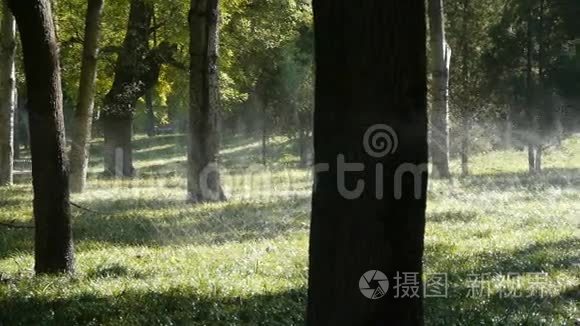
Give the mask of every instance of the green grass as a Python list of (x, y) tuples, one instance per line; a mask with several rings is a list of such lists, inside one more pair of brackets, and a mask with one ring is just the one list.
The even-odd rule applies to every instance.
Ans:
[[(152, 139), (137, 137), (136, 167), (141, 178), (133, 180), (108, 180), (98, 178), (102, 163), (96, 145), (91, 170), (91, 180), (88, 191), (72, 200), (99, 213), (73, 209), (77, 270), (75, 277), (32, 277), (32, 231), (0, 228), (0, 325), (102, 325), (158, 324), (163, 325), (289, 325), (303, 323), (306, 297), (310, 186), (311, 173), (294, 167), (297, 160), (292, 142), (276, 137), (269, 153), (272, 164), (269, 170), (255, 167), (249, 172), (244, 168), (259, 160), (260, 143), (253, 140), (226, 140), (222, 157), (227, 173), (225, 179), (230, 198), (228, 202), (193, 206), (185, 203), (184, 144), (182, 136), (163, 136)], [(427, 273), (447, 273), (449, 278), (449, 298), (430, 298), (426, 300), (427, 325), (572, 325), (579, 316), (580, 252), (580, 136), (566, 141), (561, 149), (551, 149), (545, 156), (545, 175), (533, 178), (526, 175), (526, 153), (511, 151), (485, 153), (472, 158), (473, 176), (449, 181), (433, 180), (430, 184), (425, 264)], [(24, 181), (9, 189), (0, 189), (0, 221), (31, 222), (31, 187)], [(482, 296), (470, 296), (471, 274), (486, 274), (490, 279)], [(547, 273), (539, 285), (532, 277), (535, 272)], [(504, 297), (506, 291), (516, 291), (521, 297)], [(510, 280), (501, 278), (509, 273), (517, 273)]]

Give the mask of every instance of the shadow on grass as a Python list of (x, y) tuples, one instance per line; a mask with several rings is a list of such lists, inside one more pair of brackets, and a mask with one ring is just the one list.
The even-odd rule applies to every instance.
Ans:
[(160, 291), (138, 291), (132, 290), (109, 296), (84, 293), (61, 299), (45, 298), (41, 296), (29, 297), (24, 294), (0, 301), (0, 324), (13, 325), (182, 325), (293, 325), (303, 324), (306, 296), (306, 289), (294, 289), (285, 292), (245, 297), (205, 297), (198, 294), (195, 288), (173, 288)]
[(472, 211), (445, 211), (441, 212), (428, 213), (427, 219), (427, 223), (453, 223), (464, 222), (462, 223), (470, 222), (477, 219), (478, 217), (477, 213)]
[(308, 204), (307, 198), (291, 200), (279, 200), (275, 202), (249, 202), (237, 201), (193, 207), (185, 204), (181, 201), (151, 200), (135, 202), (126, 201), (91, 203), (91, 207), (105, 210), (114, 207), (111, 215), (87, 213), (77, 219), (74, 224), (75, 239), (105, 242), (121, 245), (152, 245), (193, 244), (215, 245), (230, 242), (241, 242), (259, 239), (268, 239), (299, 230), (307, 229), (308, 220), (303, 207)]
[(578, 248), (580, 248), (580, 239), (576, 238), (567, 238), (559, 241), (535, 243), (524, 248), (521, 248), (511, 252), (503, 253), (486, 252), (480, 254), (476, 259), (481, 262), (476, 273), (498, 273), (502, 274), (514, 272), (519, 273), (548, 271), (559, 270), (566, 270), (576, 268), (574, 265), (580, 262), (580, 256), (578, 256)]
[(425, 303), (426, 325), (440, 326), (459, 325), (574, 325), (574, 317), (571, 313), (574, 302), (561, 296), (555, 297), (542, 296), (536, 293), (523, 293), (518, 297), (510, 297), (500, 294), (483, 295), (479, 297), (475, 297), (464, 295), (471, 290), (467, 287), (455, 289), (464, 294), (445, 298), (428, 298)]
[[(215, 245), (231, 242), (241, 242), (259, 239), (271, 239), (289, 233), (307, 229), (309, 224), (306, 212), (310, 200), (306, 197), (276, 197), (259, 201), (232, 200), (222, 203), (199, 205), (186, 204), (184, 200), (160, 196), (151, 198), (94, 199), (80, 203), (92, 211), (86, 211), (73, 206), (73, 229), (75, 241), (81, 242), (86, 240), (119, 245), (149, 245), (154, 246), (180, 244), (192, 244)], [(12, 229), (0, 227), (0, 259), (20, 253), (32, 254), (33, 246), (33, 229)], [(21, 202), (15, 197), (22, 192), (16, 191), (2, 201), (16, 205)], [(31, 216), (25, 216), (23, 224), (30, 224)], [(4, 206), (8, 210), (14, 210), (16, 206)], [(6, 222), (11, 220), (4, 218)]]
[[(531, 273), (547, 272), (547, 277), (556, 273), (573, 273), (579, 258), (575, 250), (580, 246), (580, 239), (570, 238), (559, 241), (533, 244), (527, 247), (507, 252), (483, 252), (474, 256), (454, 254), (454, 246), (444, 243), (427, 244), (425, 264), (442, 268), (434, 273), (447, 273), (449, 280), (449, 294), (447, 298), (427, 298), (426, 305), (427, 325), (573, 325), (572, 314), (573, 308), (578, 297), (578, 288), (556, 289), (559, 294), (551, 296), (540, 292), (552, 289), (556, 285), (545, 283), (538, 285), (550, 288), (538, 289), (522, 288), (517, 291), (518, 295), (509, 295), (509, 290), (491, 292), (486, 291), (488, 286), (497, 288), (503, 286), (498, 280), (491, 283), (478, 284), (473, 281), (473, 276), (505, 276), (511, 273), (522, 276)], [(478, 290), (477, 286), (484, 286)]]
[(495, 274), (518, 273), (528, 273), (559, 270), (572, 270), (580, 260), (577, 249), (580, 245), (580, 239), (574, 238), (567, 238), (559, 241), (549, 242), (541, 242), (511, 251), (482, 251), (472, 256), (468, 255), (459, 255), (454, 253), (455, 246), (445, 243), (426, 243), (425, 263), (437, 266), (443, 266), (449, 270), (438, 271), (451, 273), (455, 277), (466, 277), (470, 274)]
[(458, 179), (464, 187), (482, 188), (488, 190), (508, 190), (521, 189), (530, 190), (541, 189), (547, 186), (563, 188), (569, 187), (580, 188), (580, 169), (574, 168), (567, 169), (561, 168), (548, 168), (543, 170), (542, 174), (538, 175), (531, 175), (527, 173), (506, 173), (484, 174), (476, 175)]

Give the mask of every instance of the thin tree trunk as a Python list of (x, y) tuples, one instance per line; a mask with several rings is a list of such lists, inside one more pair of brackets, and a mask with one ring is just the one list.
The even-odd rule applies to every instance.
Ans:
[(89, 0), (87, 8), (85, 27), (85, 35), (83, 47), (83, 60), (81, 70), (77, 108), (75, 112), (72, 136), (71, 159), (71, 167), (70, 186), (72, 192), (80, 193), (84, 190), (86, 182), (88, 165), (93, 113), (95, 92), (95, 85), (97, 74), (97, 67), (98, 45), (100, 34), (100, 26), (101, 16), (104, 4), (104, 0)]
[(528, 121), (528, 131), (527, 136), (529, 173), (534, 175), (537, 171), (536, 160), (537, 152), (537, 117), (535, 107), (533, 101), (533, 45), (532, 22), (532, 12), (529, 8), (527, 24), (526, 41), (526, 106)]
[(15, 125), (14, 122), (16, 95), (15, 80), (15, 46), (16, 26), (14, 18), (4, 2), (2, 22), (0, 29), (0, 186), (5, 186), (13, 184), (14, 129)]
[[(470, 100), (469, 96), (463, 98), (463, 112), (461, 112), (461, 128), (462, 128), (460, 148), (461, 170), (461, 175), (465, 177), (469, 175), (469, 151), (471, 123), (472, 114)], [(467, 33), (469, 22), (471, 18), (470, 5), (470, 0), (463, 0), (462, 23), (464, 31), (460, 36), (462, 63), (461, 72), (462, 82), (467, 88), (471, 82), (469, 64), (471, 57), (469, 49), (469, 36)], [(468, 107), (468, 111), (464, 109)]]
[(461, 138), (461, 146), (460, 150), (461, 162), (461, 166), (462, 176), (467, 176), (470, 174), (469, 169), (469, 144), (470, 140), (469, 136), (471, 127), (470, 118), (468, 114), (464, 112), (462, 120), (462, 129), (463, 127)]
[(17, 101), (15, 109), (14, 118), (14, 131), (13, 138), (14, 136), (13, 147), (14, 152), (13, 155), (13, 165), (15, 160), (20, 159), (21, 155), (20, 149), (21, 145), (20, 128), (20, 123), (21, 116), (20, 112), (22, 104), (22, 95), (20, 94), (20, 90), (17, 89)]
[(16, 19), (20, 33), (23, 48), (25, 72), (29, 99), (29, 111), (34, 199), (35, 237), (35, 270), (37, 274), (73, 272), (74, 262), (70, 208), (69, 202), (68, 166), (66, 157), (63, 112), (63, 104), (57, 43), (49, 0), (7, 0)]
[(564, 137), (564, 130), (562, 121), (563, 109), (562, 103), (561, 100), (558, 100), (558, 104), (556, 109), (555, 112), (555, 124), (556, 142), (559, 149), (562, 145), (562, 141)]
[(299, 162), (299, 167), (303, 168), (308, 165), (307, 158), (307, 130), (306, 125), (298, 109), (294, 109), (294, 114), (296, 125), (297, 132), (298, 136)]
[(544, 16), (545, 6), (545, 0), (540, 0), (539, 9), (538, 47), (538, 69), (540, 89), (542, 97), (542, 106), (537, 109), (536, 128), (538, 136), (536, 140), (535, 149), (536, 153), (534, 166), (536, 175), (542, 173), (542, 161), (544, 141), (547, 134), (552, 131), (553, 126), (548, 125), (548, 121), (551, 121), (550, 112), (553, 108), (552, 94), (548, 89), (545, 73), (546, 68), (545, 47), (546, 48), (544, 31), (545, 27), (545, 20)]
[(261, 150), (262, 163), (265, 167), (267, 164), (267, 154), (268, 136), (267, 119), (268, 121), (267, 113), (267, 109), (266, 103), (262, 103), (262, 117), (261, 121), (262, 121), (261, 127), (262, 151)]
[(505, 125), (504, 130), (503, 145), (504, 149), (508, 150), (512, 148), (513, 138), (513, 121), (512, 117), (513, 113), (513, 105), (508, 105), (506, 108), (506, 114), (504, 123)]
[(535, 159), (536, 159), (535, 165), (536, 173), (541, 173), (542, 171), (542, 161), (543, 151), (543, 147), (540, 143), (536, 148), (536, 155)]
[(429, 0), (429, 12), (431, 55), (432, 87), (431, 91), (432, 97), (432, 102), (430, 118), (431, 126), (431, 140), (430, 147), (433, 166), (433, 174), (438, 177), (445, 178), (451, 177), (449, 169), (449, 107), (448, 103), (449, 93), (449, 75), (451, 55), (451, 50), (446, 41), (444, 12), (442, 0)]
[(190, 81), (189, 139), (188, 158), (188, 202), (200, 202), (225, 200), (225, 196), (221, 185), (219, 169), (217, 163), (217, 156), (219, 152), (219, 140), (217, 127), (219, 92), (217, 59), (218, 55), (219, 0), (191, 0), (191, 6), (189, 18), (190, 30), (190, 54), (191, 58)]
[(18, 90), (17, 93), (18, 98), (17, 103), (15, 115), (15, 124), (14, 133), (15, 131), (14, 140), (14, 159), (16, 160), (21, 158), (21, 147), (28, 147), (29, 141), (29, 132), (27, 114), (28, 114), (27, 107), (27, 99), (25, 95), (23, 90)]
[[(428, 152), (427, 137), (427, 80), (425, 6), (424, 0), (390, 1), (361, 1), (314, 0), (314, 9), (317, 76), (314, 125), (314, 136), (316, 183), (313, 191), (307, 325), (423, 325), (422, 300), (418, 297), (405, 297), (393, 288), (397, 276), (410, 275), (418, 279), (412, 283), (420, 295), (424, 242)], [(392, 285), (381, 300), (369, 300), (358, 288), (366, 282), (362, 274), (374, 270), (382, 271)], [(354, 168), (340, 163), (342, 158), (349, 163), (362, 163), (365, 172), (342, 172)], [(388, 153), (380, 152), (388, 146), (372, 146), (380, 143), (393, 145)], [(400, 174), (408, 169), (413, 171), (400, 178)], [(362, 191), (355, 193), (357, 184)], [(369, 285), (377, 288), (377, 281)]]
[(153, 97), (153, 89), (150, 89), (146, 91), (145, 96), (145, 100), (147, 112), (147, 133), (148, 137), (155, 137), (156, 121), (154, 108)]

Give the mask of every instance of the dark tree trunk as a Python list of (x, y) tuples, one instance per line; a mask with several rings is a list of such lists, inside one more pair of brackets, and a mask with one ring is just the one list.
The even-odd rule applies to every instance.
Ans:
[(552, 123), (554, 118), (553, 111), (554, 107), (553, 98), (553, 93), (549, 90), (549, 86), (546, 80), (546, 70), (545, 17), (545, 0), (540, 0), (539, 7), (538, 45), (538, 68), (540, 92), (542, 99), (541, 101), (542, 105), (537, 108), (536, 119), (536, 128), (537, 135), (535, 147), (536, 153), (534, 167), (537, 174), (542, 173), (542, 163), (544, 144), (549, 134), (556, 128)]
[(134, 176), (133, 160), (132, 153), (132, 137), (133, 133), (132, 129), (132, 118), (126, 117), (106, 117), (103, 121), (105, 139), (104, 150), (104, 162), (107, 169), (107, 174), (111, 176), (120, 177), (130, 177)]
[(78, 193), (83, 191), (86, 183), (92, 125), (97, 67), (98, 45), (100, 34), (100, 24), (101, 16), (104, 4), (104, 0), (89, 0), (87, 8), (85, 27), (85, 35), (83, 47), (83, 60), (81, 70), (77, 108), (75, 112), (72, 138), (71, 157), (71, 170), (70, 183), (71, 191)]
[(150, 89), (146, 91), (145, 96), (145, 101), (147, 112), (147, 133), (148, 137), (154, 137), (156, 133), (156, 120), (154, 108), (153, 97), (153, 89)]
[(533, 99), (534, 88), (533, 71), (534, 66), (533, 63), (534, 52), (533, 37), (533, 28), (532, 23), (533, 17), (531, 8), (529, 9), (527, 22), (526, 43), (526, 107), (528, 130), (527, 135), (529, 174), (535, 174), (538, 172), (537, 167), (537, 152), (539, 143), (538, 140), (538, 120), (537, 111)]
[(303, 168), (307, 166), (307, 135), (308, 131), (306, 127), (306, 124), (304, 120), (300, 111), (296, 107), (294, 110), (294, 116), (296, 127), (298, 139), (299, 163), (299, 167)]
[(4, 5), (0, 33), (0, 186), (12, 185), (13, 181), (14, 133), (14, 117), (16, 97), (15, 78), (15, 41), (16, 27), (14, 18), (8, 8)]
[(506, 108), (506, 112), (504, 124), (505, 125), (504, 130), (503, 144), (503, 148), (507, 150), (511, 149), (513, 146), (513, 117), (514, 105), (512, 104)]
[(267, 152), (268, 138), (268, 128), (267, 126), (268, 122), (267, 109), (267, 105), (266, 103), (262, 103), (261, 122), (261, 145), (262, 143), (261, 151), (261, 155), (262, 163), (265, 167), (267, 164), (267, 156), (268, 150)]
[(469, 136), (471, 128), (470, 116), (467, 113), (463, 113), (462, 122), (462, 129), (460, 149), (461, 168), (461, 172), (462, 176), (467, 176), (470, 174), (469, 169), (469, 148), (470, 138)]
[(22, 97), (19, 93), (19, 90), (17, 90), (17, 103), (15, 108), (14, 119), (14, 133), (13, 138), (14, 136), (13, 147), (14, 152), (13, 155), (13, 161), (20, 159), (21, 155), (20, 149), (22, 141), (20, 135), (20, 129), (21, 129), (20, 125), (21, 121), (20, 112), (22, 104), (20, 102)]
[(449, 161), (449, 106), (448, 102), (449, 96), (449, 78), (451, 54), (451, 50), (446, 42), (444, 12), (442, 0), (429, 0), (430, 41), (431, 47), (432, 93), (432, 103), (430, 112), (431, 136), (430, 148), (434, 175), (441, 178), (450, 178)]
[(140, 77), (144, 76), (149, 68), (144, 61), (149, 49), (148, 45), (151, 21), (153, 12), (153, 5), (144, 0), (131, 0), (127, 31), (122, 48), (117, 60), (113, 85), (109, 93), (105, 96), (102, 115), (103, 128), (105, 141), (104, 153), (105, 159), (105, 174), (111, 176), (119, 176), (120, 171), (124, 177), (132, 177), (134, 173), (132, 155), (130, 155), (132, 138), (132, 122), (136, 101), (145, 94), (146, 87), (143, 85), (143, 81)]
[(7, 0), (16, 19), (20, 32), (23, 49), (28, 98), (34, 199), (35, 235), (35, 270), (37, 274), (73, 272), (74, 262), (70, 208), (69, 203), (68, 167), (65, 151), (65, 144), (63, 114), (63, 105), (58, 51), (50, 4), (49, 0)]
[(15, 119), (14, 152), (14, 159), (21, 159), (21, 147), (29, 147), (29, 135), (28, 120), (27, 99), (22, 90), (17, 90), (17, 97), (18, 95), (16, 110), (15, 115)]
[[(473, 116), (473, 108), (471, 98), (468, 94), (463, 100), (463, 111), (460, 116), (461, 120), (460, 158), (461, 164), (461, 175), (465, 177), (470, 174), (469, 167), (469, 152), (471, 124), (471, 120)], [(471, 80), (469, 68), (469, 63), (472, 57), (469, 47), (470, 37), (467, 32), (470, 21), (472, 18), (472, 10), (470, 10), (470, 6), (471, 0), (463, 0), (462, 20), (462, 24), (464, 31), (461, 35), (460, 40), (461, 60), (462, 58), (461, 71), (461, 81), (466, 88), (471, 84)]]
[(218, 42), (219, 0), (191, 0), (191, 8), (189, 17), (190, 31), (190, 92), (188, 158), (188, 202), (201, 202), (226, 200), (221, 184), (217, 158), (219, 151), (218, 122), (218, 107), (219, 93), (217, 60), (218, 56)]
[[(390, 1), (379, 0), (373, 1), (314, 0), (316, 59), (316, 100), (314, 120), (314, 139), (316, 174), (313, 196), (310, 252), (309, 291), (307, 321), (308, 325), (423, 325), (422, 299), (397, 297), (392, 287), (381, 300), (369, 300), (359, 292), (359, 282), (364, 273), (370, 270), (379, 270), (385, 273), (393, 286), (397, 273), (414, 273), (421, 280), (424, 236), (428, 158), (426, 96), (427, 87), (425, 5), (424, 0)], [(365, 171), (340, 173), (340, 154), (349, 163), (362, 163)], [(365, 180), (360, 196), (345, 191), (355, 189), (359, 180)], [(393, 145), (391, 153), (378, 153), (388, 144)], [(407, 169), (416, 171), (400, 178), (400, 174)], [(330, 172), (320, 172), (325, 163), (330, 166)], [(382, 174), (377, 164), (382, 164), (384, 169)], [(418, 292), (423, 292), (419, 281)], [(339, 187), (342, 180), (346, 187)]]
[[(177, 50), (174, 46), (164, 42), (154, 49), (149, 49), (149, 41), (151, 29), (151, 23), (154, 9), (153, 2), (145, 0), (131, 0), (128, 26), (126, 35), (116, 63), (115, 78), (111, 89), (105, 97), (101, 116), (104, 128), (105, 146), (105, 156), (114, 158), (105, 161), (105, 174), (114, 175), (116, 170), (113, 162), (124, 162), (122, 169), (127, 177), (133, 177), (133, 168), (132, 155), (123, 154), (123, 157), (116, 158), (116, 152), (120, 153), (130, 149), (131, 138), (122, 140), (123, 147), (121, 151), (114, 147), (118, 141), (118, 134), (127, 135), (132, 135), (131, 124), (126, 120), (132, 120), (137, 100), (145, 95), (147, 90), (152, 88), (157, 82), (162, 64), (172, 61), (173, 53)], [(120, 132), (114, 128), (128, 128)], [(123, 121), (117, 124), (116, 120)]]

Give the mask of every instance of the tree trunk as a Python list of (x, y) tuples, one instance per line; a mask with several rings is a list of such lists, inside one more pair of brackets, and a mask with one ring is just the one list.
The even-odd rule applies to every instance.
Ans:
[(461, 160), (461, 166), (462, 176), (468, 176), (470, 172), (469, 171), (469, 142), (470, 140), (469, 135), (471, 127), (470, 119), (467, 113), (463, 113), (462, 124), (462, 129), (463, 127), (461, 138), (460, 152)]
[(132, 148), (132, 117), (127, 117), (123, 118), (117, 117), (108, 117), (103, 120), (104, 133), (105, 137), (104, 142), (104, 162), (106, 170), (106, 175), (117, 177), (133, 177), (135, 173), (133, 165)]
[(299, 167), (304, 168), (308, 165), (308, 160), (307, 156), (308, 150), (307, 151), (308, 144), (307, 146), (308, 140), (307, 141), (308, 134), (308, 130), (305, 122), (299, 110), (295, 108), (294, 113), (296, 124), (298, 136), (299, 162)]
[[(423, 325), (422, 298), (396, 297), (396, 277), (408, 272), (421, 280), (424, 239), (428, 155), (426, 95), (427, 87), (425, 5), (423, 0), (391, 1), (356, 1), (314, 0), (316, 59), (317, 66), (314, 126), (314, 140), (316, 173), (312, 207), (307, 325)], [(392, 286), (381, 300), (368, 300), (357, 287), (364, 283), (363, 273), (373, 270), (383, 271)], [(357, 173), (346, 162), (363, 164), (364, 172)], [(419, 281), (411, 283), (421, 295), (422, 287)], [(364, 181), (359, 193), (352, 190), (361, 184), (357, 181)], [(402, 171), (414, 171), (401, 178)]]
[(550, 124), (553, 119), (553, 113), (552, 115), (553, 105), (552, 93), (549, 89), (549, 86), (546, 81), (546, 58), (545, 30), (545, 0), (540, 0), (539, 9), (538, 44), (538, 68), (540, 92), (542, 96), (541, 107), (537, 108), (535, 128), (538, 135), (536, 139), (535, 148), (536, 153), (535, 157), (534, 172), (538, 174), (542, 173), (542, 160), (544, 143), (548, 134), (553, 132), (555, 126)]
[(438, 177), (443, 178), (450, 178), (449, 163), (449, 107), (448, 103), (449, 93), (449, 75), (451, 55), (451, 50), (446, 41), (443, 2), (442, 0), (429, 0), (429, 6), (430, 38), (431, 54), (432, 86), (431, 90), (432, 98), (432, 102), (430, 118), (431, 126), (431, 138), (430, 147), (433, 166), (433, 174)]
[(262, 143), (261, 152), (262, 163), (265, 167), (267, 164), (267, 154), (268, 136), (268, 132), (267, 123), (268, 119), (267, 114), (267, 108), (266, 103), (262, 103), (261, 122), (262, 122), (261, 127), (261, 145)]
[(190, 55), (191, 59), (190, 78), (189, 142), (188, 155), (188, 202), (201, 202), (226, 200), (221, 184), (217, 158), (219, 150), (218, 125), (217, 127), (219, 93), (217, 60), (218, 56), (218, 35), (219, 9), (218, 0), (191, 0), (191, 6), (189, 18), (190, 30)]
[(28, 124), (28, 118), (27, 99), (23, 90), (17, 90), (17, 103), (15, 115), (14, 142), (14, 159), (21, 159), (21, 148), (24, 147), (28, 148), (29, 144), (30, 134)]
[(5, 186), (13, 184), (13, 167), (14, 145), (14, 121), (16, 94), (15, 81), (15, 41), (16, 27), (14, 18), (8, 8), (4, 5), (3, 12), (2, 23), (0, 27), (0, 186)]
[(537, 174), (537, 160), (538, 138), (538, 121), (537, 112), (533, 100), (534, 87), (533, 74), (533, 31), (532, 22), (533, 18), (531, 9), (529, 9), (527, 22), (526, 43), (526, 107), (528, 128), (527, 137), (529, 173), (532, 174)]
[(71, 191), (78, 193), (83, 191), (86, 183), (92, 125), (97, 68), (98, 45), (100, 34), (100, 24), (101, 16), (104, 4), (104, 0), (89, 0), (87, 8), (85, 27), (85, 35), (83, 47), (83, 60), (81, 70), (77, 108), (75, 112), (72, 138), (71, 157), (71, 170), (70, 183)]
[(22, 102), (22, 97), (21, 93), (18, 88), (16, 92), (17, 94), (17, 101), (15, 108), (14, 117), (13, 152), (14, 150), (13, 157), (13, 161), (20, 159), (21, 155), (20, 149), (22, 140), (21, 139), (22, 137), (20, 136), (21, 130), (20, 124), (21, 124), (20, 118), (21, 113), (20, 112), (22, 105), (21, 100)]
[(153, 100), (153, 89), (150, 89), (146, 91), (145, 96), (145, 100), (147, 112), (147, 133), (148, 137), (154, 137), (156, 132), (156, 121)]
[(513, 105), (510, 105), (506, 107), (506, 112), (504, 124), (505, 124), (504, 131), (503, 143), (503, 147), (505, 150), (509, 150), (512, 148), (513, 144), (513, 119), (512, 119), (514, 108), (513, 110)]
[(69, 200), (68, 167), (65, 150), (63, 106), (58, 50), (49, 0), (7, 0), (17, 22), (22, 40), (28, 96), (34, 201), (35, 233), (35, 270), (37, 274), (73, 272), (74, 258)]
[[(149, 50), (149, 43), (151, 24), (154, 9), (153, 2), (144, 0), (131, 0), (131, 4), (127, 31), (122, 48), (117, 59), (115, 71), (115, 78), (110, 91), (105, 97), (101, 117), (103, 122), (105, 141), (110, 143), (105, 145), (105, 174), (113, 175), (117, 172), (122, 171), (124, 177), (132, 177), (134, 173), (131, 153), (126, 152), (131, 150), (131, 138), (126, 138), (132, 135), (132, 121), (137, 100), (145, 95), (146, 91), (156, 84), (159, 76), (161, 65), (171, 59), (176, 49), (170, 44), (163, 42), (157, 47)], [(115, 169), (115, 162), (124, 162), (121, 169)], [(116, 151), (123, 152), (123, 157), (117, 157)], [(119, 131), (115, 128), (125, 128)]]

